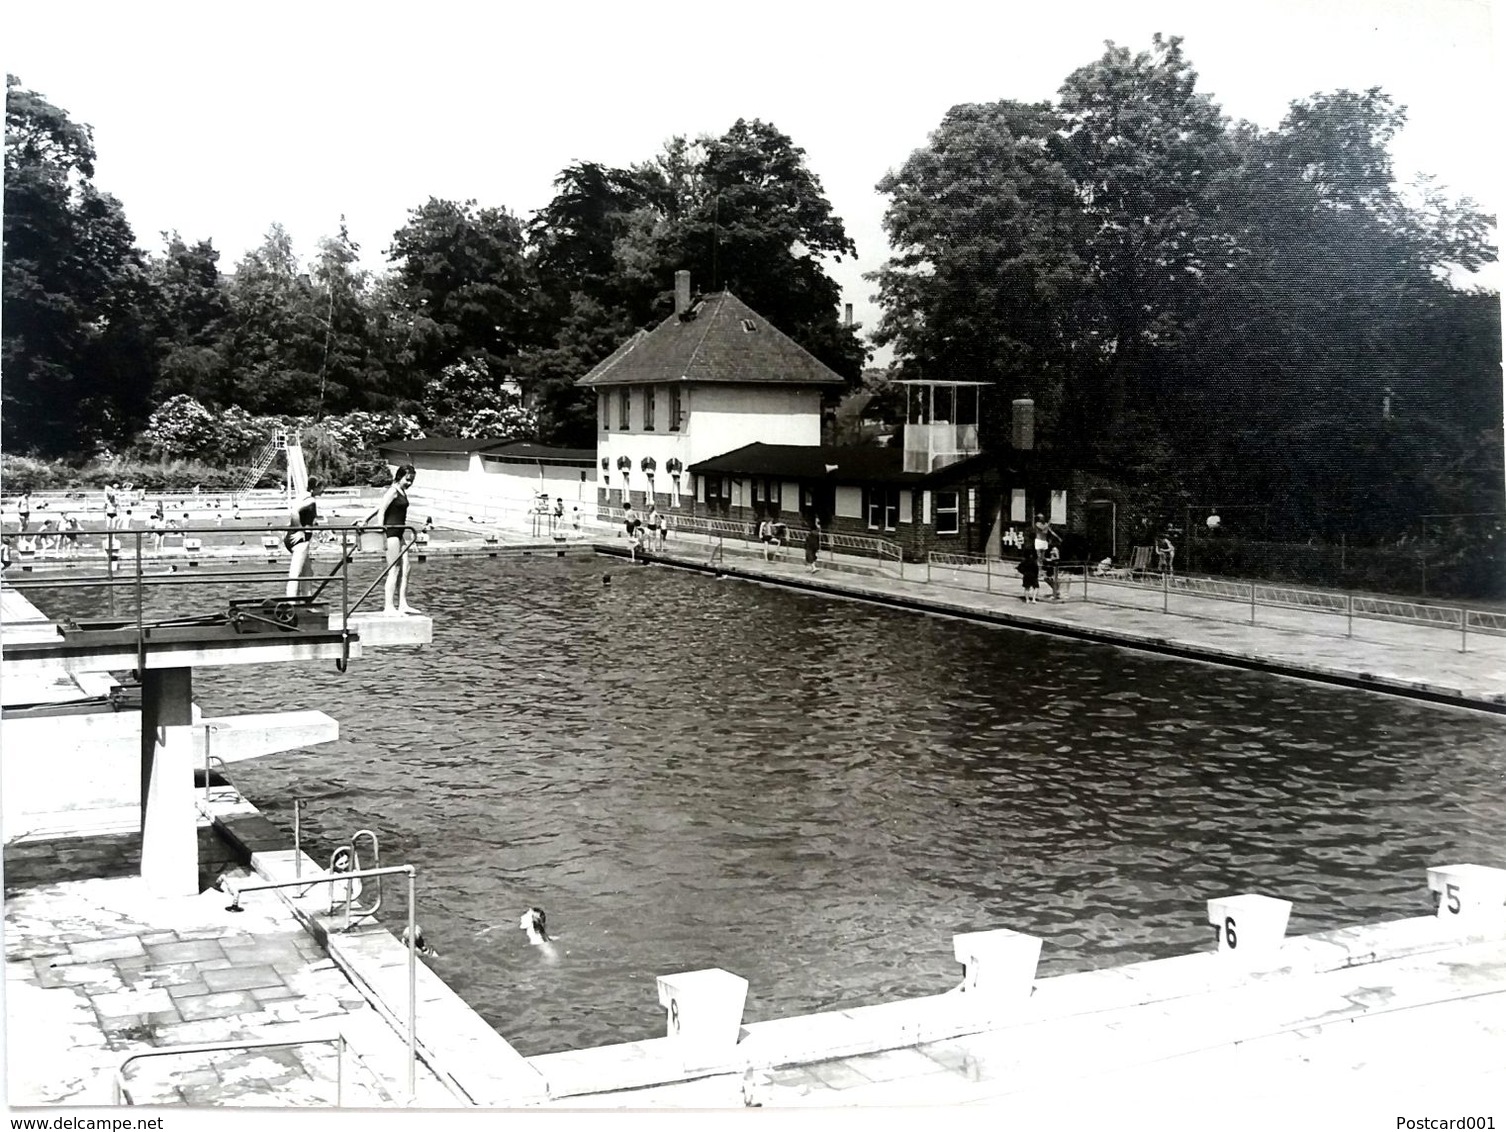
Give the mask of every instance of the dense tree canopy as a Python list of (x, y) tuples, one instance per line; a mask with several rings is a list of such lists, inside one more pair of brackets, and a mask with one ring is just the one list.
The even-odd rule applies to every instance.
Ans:
[[(1261, 499), (1288, 510), (1299, 533), (1394, 533), (1413, 515), (1471, 494), (1457, 489), (1461, 454), (1500, 430), (1499, 301), (1454, 288), (1449, 278), (1495, 259), (1492, 218), (1425, 185), (1420, 192), (1396, 184), (1387, 146), (1406, 118), (1382, 91), (1337, 91), (1297, 100), (1274, 131), (1228, 121), (1198, 85), (1178, 39), (1158, 37), (1139, 54), (1111, 44), (1097, 61), (1072, 73), (1050, 105), (968, 104), (951, 109), (926, 144), (880, 182), (893, 254), (873, 277), (884, 312), (876, 338), (895, 347), (900, 373), (995, 381), (997, 406), (1024, 392), (1037, 396), (1044, 443), (1123, 480), (1152, 481), (1168, 512), (1177, 498)], [(1500, 507), (1501, 485), (1472, 474), (1474, 511)]]
[(156, 359), (148, 325), (151, 295), (144, 263), (118, 200), (93, 185), (95, 147), (88, 127), (73, 123), (65, 112), (7, 76), (3, 288), (4, 446), (12, 451), (86, 452), (103, 444), (116, 444), (145, 421)]

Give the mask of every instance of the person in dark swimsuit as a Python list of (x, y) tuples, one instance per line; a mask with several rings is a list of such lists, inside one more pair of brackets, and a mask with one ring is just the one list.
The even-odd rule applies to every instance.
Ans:
[(315, 525), (317, 521), (317, 505), (315, 497), (322, 491), (322, 482), (316, 477), (310, 477), (303, 497), (296, 501), (289, 513), (290, 526), (283, 542), (292, 555), (290, 563), (286, 592), (286, 597), (298, 597), (304, 592), (304, 579), (312, 575), (312, 557)]
[(388, 571), (384, 589), (385, 602), (384, 613), (413, 615), (420, 612), (408, 605), (406, 596), (411, 556), (404, 552), (403, 542), (408, 506), (407, 491), (416, 479), (416, 470), (412, 465), (404, 464), (395, 469), (393, 481), (367, 520), (380, 516), (383, 530)]

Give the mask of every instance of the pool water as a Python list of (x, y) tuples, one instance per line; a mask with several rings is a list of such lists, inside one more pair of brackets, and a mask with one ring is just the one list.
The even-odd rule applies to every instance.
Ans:
[[(197, 674), (196, 697), (209, 714), (316, 707), (341, 720), (340, 742), (235, 766), (236, 784), (291, 836), (293, 796), (304, 798), (304, 846), (321, 860), (360, 827), (378, 832), (384, 862), (418, 866), (420, 920), (441, 954), (432, 967), (525, 1054), (664, 1034), (655, 976), (718, 965), (750, 979), (747, 1021), (941, 991), (957, 981), (951, 934), (1003, 926), (1043, 936), (1042, 974), (1088, 969), (1212, 946), (1205, 900), (1247, 890), (1293, 899), (1292, 933), (1430, 912), (1425, 867), (1448, 860), (1503, 865), (1502, 722), (1495, 717), (661, 568), (628, 567), (616, 560), (540, 557), (427, 562), (415, 570), (411, 599), (436, 620), (432, 648), (372, 654), (339, 676), (330, 665), (222, 669)], [(528, 945), (516, 921), (533, 904), (547, 909), (554, 954)], [(401, 925), (403, 894), (394, 885), (383, 917)]]

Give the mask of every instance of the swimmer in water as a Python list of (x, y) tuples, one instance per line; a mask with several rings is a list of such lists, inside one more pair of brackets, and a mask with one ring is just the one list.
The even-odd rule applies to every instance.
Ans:
[[(426, 958), (439, 958), (439, 951), (427, 943), (423, 929), (421, 925), (415, 925), (413, 936), (413, 944), (415, 952), (419, 955)], [(406, 947), (409, 942), (409, 935), (406, 926), (401, 934), (401, 941)]]
[(544, 911), (537, 907), (531, 907), (520, 917), (519, 926), (527, 935), (530, 943), (537, 945), (551, 943), (550, 938), (546, 929), (546, 917)]

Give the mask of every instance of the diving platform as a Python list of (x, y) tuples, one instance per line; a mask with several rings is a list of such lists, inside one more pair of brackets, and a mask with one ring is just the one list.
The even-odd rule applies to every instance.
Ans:
[[(0, 715), (4, 728), (3, 815), (7, 831), (68, 827), (67, 815), (89, 811), (139, 815), (142, 878), (149, 890), (161, 896), (192, 895), (198, 891), (198, 816), (194, 787), (200, 769), (207, 790), (213, 766), (337, 740), (338, 722), (320, 711), (290, 711), (207, 718), (193, 701), (193, 669), (246, 664), (329, 662), (343, 672), (350, 661), (377, 647), (423, 647), (433, 640), (433, 620), (425, 616), (358, 612), (314, 597), (235, 598), (208, 615), (148, 619), (141, 614), (143, 577), (121, 580), (138, 597), (133, 619), (88, 622), (49, 619), (10, 584), (0, 588)], [(109, 674), (131, 673), (131, 684), (120, 684)]]
[(9, 620), (0, 629), (0, 680), (22, 677), (28, 668), (41, 662), (72, 674), (137, 670), (140, 660), (151, 669), (360, 659), (366, 647), (419, 647), (432, 643), (433, 621), (428, 616), (357, 613), (345, 619), (336, 612), (328, 614), (327, 627), (299, 628), (278, 634), (237, 632), (231, 625), (140, 626), (130, 623), (80, 627), (73, 633), (52, 622), (23, 621), (13, 634)]

